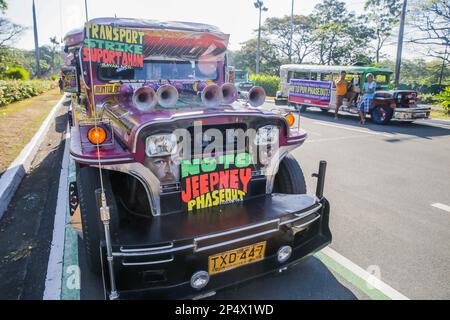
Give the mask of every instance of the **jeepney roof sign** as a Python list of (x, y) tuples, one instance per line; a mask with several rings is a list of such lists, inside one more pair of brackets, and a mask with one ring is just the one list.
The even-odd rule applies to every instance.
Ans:
[[(223, 61), (230, 35), (222, 33), (217, 27), (204, 24), (185, 22), (163, 22), (152, 20), (104, 18), (97, 18), (86, 23), (84, 31), (83, 44), (85, 48), (89, 45), (93, 49), (99, 49), (120, 52), (133, 53), (144, 59), (159, 58), (190, 60)], [(66, 36), (66, 40), (73, 40), (76, 36), (76, 31)], [(118, 67), (124, 67), (120, 63), (116, 63)]]

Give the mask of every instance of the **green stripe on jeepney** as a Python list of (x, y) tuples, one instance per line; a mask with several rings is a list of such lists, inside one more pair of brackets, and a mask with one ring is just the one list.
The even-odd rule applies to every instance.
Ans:
[(365, 280), (356, 275), (352, 272), (326, 255), (319, 251), (315, 255), (318, 259), (322, 261), (327, 267), (337, 273), (347, 281), (354, 285), (356, 287), (368, 296), (373, 300), (392, 300), (384, 294), (379, 290), (375, 288), (369, 288)]

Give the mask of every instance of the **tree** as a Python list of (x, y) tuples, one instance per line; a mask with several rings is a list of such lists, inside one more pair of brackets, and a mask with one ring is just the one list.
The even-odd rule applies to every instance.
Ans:
[[(4, 17), (0, 17), (0, 48), (8, 45), (16, 40), (26, 29), (26, 28), (20, 25), (14, 23)], [(0, 11), (4, 13), (8, 7), (6, 0), (0, 0)]]
[[(263, 37), (261, 40), (260, 73), (272, 75), (277, 75), (279, 70), (279, 66), (287, 61), (280, 59), (276, 49), (270, 42), (269, 40)], [(233, 52), (232, 57), (234, 65), (237, 69), (243, 69), (251, 72), (255, 72), (255, 66), (257, 46), (257, 39), (253, 38), (244, 42), (240, 50)]]
[(7, 2), (5, 1), (7, 0), (0, 0), (0, 11), (5, 12), (7, 10), (8, 6)]
[(24, 54), (21, 50), (12, 48), (4, 47), (0, 47), (0, 75), (2, 74), (11, 67), (20, 67), (25, 65), (25, 58)]
[(344, 2), (329, 0), (324, 0), (323, 3), (316, 5), (311, 18), (315, 26), (314, 32), (317, 37), (319, 42), (317, 50), (319, 63), (327, 65), (334, 64), (352, 64), (358, 62), (357, 57), (363, 57), (367, 60), (371, 60), (367, 52), (367, 42), (374, 37), (372, 28), (364, 24), (365, 20), (364, 16), (357, 16), (347, 10)]
[(398, 23), (402, 4), (400, 0), (367, 0), (364, 7), (366, 14), (366, 22), (375, 32), (376, 39), (375, 48), (375, 62), (379, 64), (381, 52), (386, 40), (392, 35), (392, 30)]
[(55, 36), (50, 38), (50, 41), (52, 45), (51, 56), (51, 66), (54, 71), (55, 68), (55, 55), (58, 49), (60, 44), (57, 40), (57, 37)]
[[(441, 61), (436, 59), (434, 60), (428, 61), (422, 58), (416, 58), (414, 59), (403, 59), (401, 67), (402, 71), (402, 82), (406, 84), (415, 84), (419, 85), (430, 86), (435, 85), (440, 83), (441, 69)], [(395, 62), (391, 60), (382, 60), (376, 66), (380, 67), (384, 67), (393, 70), (395, 67)], [(443, 69), (442, 78), (442, 84), (450, 84), (450, 68)]]
[(413, 8), (411, 11), (412, 20), (411, 25), (416, 32), (411, 33), (410, 42), (417, 44), (426, 46), (427, 55), (433, 57), (443, 60), (443, 68), (450, 63), (450, 2), (447, 0), (435, 0), (421, 1), (417, 0), (412, 3)]
[[(306, 57), (315, 51), (315, 45), (317, 41), (317, 37), (313, 33), (313, 29), (314, 27), (309, 16), (294, 15), (293, 20), (292, 58), (295, 63), (302, 63)], [(276, 49), (283, 58), (289, 58), (289, 47), (291, 32), (291, 16), (285, 16), (281, 18), (274, 17), (266, 19), (262, 29), (264, 35)]]
[(0, 47), (3, 47), (12, 43), (17, 40), (17, 39), (26, 29), (26, 27), (16, 24), (12, 22), (5, 18), (0, 17)]

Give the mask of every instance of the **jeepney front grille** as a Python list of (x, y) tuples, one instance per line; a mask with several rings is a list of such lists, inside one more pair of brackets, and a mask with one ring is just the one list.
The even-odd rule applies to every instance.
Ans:
[(417, 103), (417, 94), (414, 92), (399, 92), (397, 95), (397, 107), (402, 108), (406, 108), (415, 107)]
[[(206, 147), (206, 146), (214, 141), (213, 139), (209, 140), (207, 136), (206, 138), (205, 132), (210, 129), (219, 130), (223, 138), (222, 141), (222, 148), (223, 152), (227, 152), (227, 130), (241, 130), (245, 133), (247, 129), (247, 125), (244, 123), (237, 123), (233, 124), (224, 124), (206, 125), (202, 125), (201, 137), (195, 137), (194, 134), (201, 135), (195, 131), (194, 126), (189, 127), (188, 130), (191, 136), (191, 155), (199, 155), (198, 150), (202, 155)], [(240, 152), (245, 152), (248, 148), (248, 139), (246, 139), (244, 146), (239, 146), (236, 137), (233, 141), (229, 143), (235, 153)]]

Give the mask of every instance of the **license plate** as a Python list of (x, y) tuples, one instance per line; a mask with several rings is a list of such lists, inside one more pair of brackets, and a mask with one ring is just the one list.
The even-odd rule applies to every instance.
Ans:
[(266, 241), (232, 250), (217, 254), (209, 257), (209, 264), (208, 269), (210, 275), (226, 271), (244, 265), (252, 263), (258, 261), (262, 260), (264, 257), (266, 245)]
[(426, 113), (418, 113), (414, 114), (415, 119), (416, 118), (419, 118), (426, 117)]

